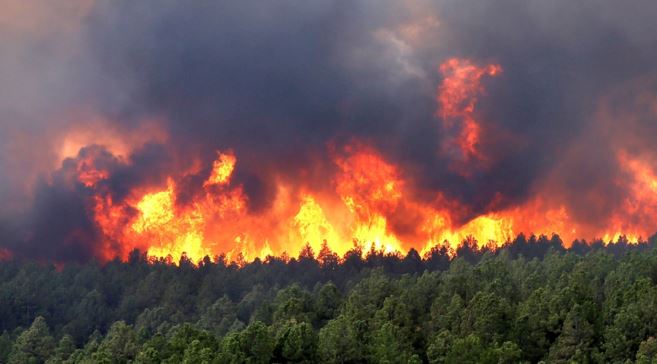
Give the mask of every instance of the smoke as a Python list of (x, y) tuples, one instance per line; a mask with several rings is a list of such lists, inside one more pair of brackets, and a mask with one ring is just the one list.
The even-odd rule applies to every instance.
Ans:
[[(88, 243), (104, 240), (91, 218), (90, 196), (107, 195), (120, 202), (135, 187), (166, 185), (167, 176), (195, 164), (204, 166), (181, 178), (177, 204), (189, 202), (208, 174), (217, 150), (233, 150), (239, 159), (233, 183), (244, 187), (253, 214), (269, 210), (277, 197), (276, 183), (282, 179), (315, 190), (331, 189), (331, 176), (336, 167), (331, 156), (355, 140), (372, 145), (410, 181), (417, 198), (436, 202), (436, 193), (462, 205), (456, 219), (462, 224), (481, 214), (524, 204), (539, 194), (555, 207), (565, 205), (572, 220), (601, 229), (627, 201), (629, 173), (618, 160), (620, 150), (657, 168), (653, 145), (657, 132), (657, 64), (657, 6), (650, 0), (619, 3), (505, 0), (492, 2), (456, 1), (273, 2), (269, 3), (216, 1), (191, 4), (168, 1), (74, 1), (65, 6), (11, 0), (0, 20), (0, 124), (0, 229), (8, 231), (0, 240), (19, 255), (60, 260), (89, 260), (97, 249)], [(478, 98), (474, 113), (482, 129), (478, 149), (487, 162), (467, 167), (467, 174), (454, 169), (454, 156), (440, 152), (450, 136), (437, 115), (436, 93), (443, 78), (438, 65), (451, 58), (468, 59), (478, 65), (499, 64), (504, 72), (480, 81), (485, 91)], [(111, 176), (93, 189), (70, 179), (81, 161), (90, 158)]]

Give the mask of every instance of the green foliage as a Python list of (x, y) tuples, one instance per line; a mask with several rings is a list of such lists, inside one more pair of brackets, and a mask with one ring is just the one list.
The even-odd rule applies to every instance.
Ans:
[(201, 328), (208, 330), (218, 336), (222, 336), (231, 330), (238, 319), (237, 316), (237, 307), (227, 296), (223, 296), (215, 301), (211, 306), (207, 308), (200, 318), (197, 325)]
[[(540, 255), (531, 251), (517, 252), (513, 245), (494, 253), (487, 251), (461, 251), (461, 256), (451, 260), (436, 250), (424, 261), (415, 254), (403, 257), (372, 251), (363, 259), (355, 249), (340, 263), (326, 247), (320, 251), (321, 265), (307, 247), (300, 260), (270, 258), (240, 267), (207, 260), (197, 267), (184, 260), (177, 266), (161, 262), (147, 262), (135, 254), (129, 262), (88, 263), (56, 269), (42, 265), (0, 261), (0, 359), (0, 363), (286, 363), (518, 363), (529, 362), (564, 363), (657, 363), (657, 251), (643, 247), (614, 248), (601, 246), (581, 254), (557, 250), (554, 244)], [(529, 239), (526, 246), (540, 246), (536, 239)]]
[(435, 364), (442, 364), (447, 362), (447, 356), (453, 344), (454, 338), (450, 331), (444, 330), (435, 335), (435, 336), (432, 340), (428, 346), (427, 351), (427, 356), (430, 363)]
[(341, 315), (330, 321), (320, 330), (319, 335), (318, 355), (323, 362), (332, 363), (357, 362), (364, 359), (362, 344), (354, 328), (354, 323), (350, 322), (345, 316)]
[(32, 364), (43, 363), (54, 353), (54, 341), (52, 336), (50, 336), (49, 329), (44, 318), (40, 316), (37, 316), (30, 327), (18, 336), (9, 357), (8, 363), (13, 364)]
[(586, 362), (591, 362), (591, 353), (594, 336), (594, 331), (593, 326), (587, 319), (585, 309), (577, 303), (567, 315), (562, 327), (561, 332), (555, 343), (551, 346), (549, 354), (549, 361), (555, 363)]
[(62, 363), (69, 359), (76, 349), (75, 344), (73, 338), (69, 335), (64, 335), (60, 340), (56, 348), (55, 347), (54, 355), (49, 358), (46, 362), (48, 364)]
[(197, 338), (188, 345), (183, 354), (182, 363), (187, 364), (210, 364), (213, 360), (215, 355), (214, 348), (204, 346)]
[(319, 320), (320, 324), (334, 318), (338, 313), (343, 301), (343, 297), (338, 287), (330, 281), (322, 286), (317, 295), (314, 309), (316, 318)]
[(0, 336), (0, 362), (5, 363), (8, 361), (9, 356), (11, 352), (14, 341), (14, 339), (10, 333), (5, 330)]
[(223, 339), (220, 356), (220, 362), (227, 363), (247, 363), (251, 364), (268, 363), (273, 357), (276, 344), (270, 329), (261, 322), (257, 321), (248, 326), (243, 331), (230, 334)]
[(294, 284), (279, 291), (276, 296), (273, 303), (273, 322), (278, 324), (293, 320), (301, 322), (311, 322), (313, 317), (312, 298), (310, 294), (297, 285)]
[(408, 337), (403, 335), (401, 330), (396, 326), (390, 322), (386, 322), (372, 335), (371, 350), (371, 361), (379, 363), (408, 363), (415, 356), (413, 349), (408, 341)]
[(109, 331), (98, 347), (96, 351), (91, 357), (96, 361), (106, 363), (128, 363), (136, 357), (138, 350), (138, 344), (136, 339), (136, 335), (132, 327), (122, 321), (118, 321), (112, 325)]
[(313, 363), (317, 361), (317, 352), (318, 338), (312, 326), (306, 322), (298, 323), (292, 319), (284, 325), (278, 332), (275, 353), (278, 358), (283, 362), (309, 363)]
[(650, 364), (657, 363), (657, 341), (654, 337), (650, 337), (640, 343), (639, 349), (636, 355), (636, 360), (637, 364)]

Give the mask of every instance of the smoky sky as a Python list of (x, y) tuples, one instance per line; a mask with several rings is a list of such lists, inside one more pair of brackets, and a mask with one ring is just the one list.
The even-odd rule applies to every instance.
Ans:
[[(27, 207), (19, 215), (0, 207), (5, 226), (22, 226), (2, 243), (14, 246), (50, 246), (48, 253), (73, 243), (62, 237), (75, 230), (82, 239), (92, 239), (97, 232), (85, 217), (84, 191), (61, 187), (66, 184), (53, 177), (67, 168), (64, 164), (56, 171), (41, 164), (52, 157), (47, 147), (52, 135), (70, 126), (64, 112), (83, 106), (127, 131), (138, 127), (139, 120), (152, 116), (162, 120), (170, 137), (163, 145), (149, 144), (132, 153), (130, 165), (119, 166), (105, 187), (119, 197), (135, 185), (163, 182), (169, 166), (199, 157), (209, 164), (217, 150), (233, 149), (240, 160), (235, 178), (244, 185), (254, 211), (266, 209), (274, 194), (272, 174), (293, 180), (317, 164), (333, 169), (327, 150), (358, 139), (372, 145), (388, 160), (401, 166), (423, 196), (440, 192), (469, 206), (469, 218), (488, 209), (496, 196), (503, 196), (496, 209), (524, 201), (547, 181), (559, 184), (559, 192), (574, 208), (591, 202), (580, 196), (583, 189), (610, 195), (608, 210), (622, 197), (612, 177), (620, 174), (613, 148), (639, 146), (652, 156), (651, 143), (657, 135), (654, 109), (637, 111), (636, 99), (656, 91), (657, 70), (657, 5), (652, 1), (537, 1), (515, 0), (485, 1), (275, 1), (271, 2), (231, 1), (186, 2), (166, 1), (98, 1), (76, 13), (76, 27), (60, 32), (41, 31), (46, 35), (15, 33), (0, 57), (1, 94), (0, 113), (2, 153), (0, 197), (8, 207), (18, 195)], [(436, 113), (436, 90), (442, 79), (437, 66), (451, 57), (472, 59), (479, 64), (500, 64), (503, 74), (482, 80), (486, 91), (478, 100), (477, 113), (484, 129), (483, 151), (493, 163), (465, 177), (451, 170), (449, 157), (437, 152), (445, 137)], [(599, 214), (582, 210), (576, 217), (595, 221)], [(14, 138), (17, 134), (29, 136), (24, 143), (44, 142), (29, 148)], [(614, 112), (601, 115), (602, 103)], [(321, 176), (305, 183), (322, 184)], [(29, 16), (37, 7), (20, 15)]]

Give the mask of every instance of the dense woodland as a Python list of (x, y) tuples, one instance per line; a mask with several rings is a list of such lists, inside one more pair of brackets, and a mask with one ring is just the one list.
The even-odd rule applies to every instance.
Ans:
[(0, 363), (237, 363), (316, 362), (335, 363), (514, 363), (518, 362), (581, 363), (657, 363), (657, 246), (654, 238), (637, 246), (622, 240), (614, 244), (576, 242), (570, 249), (564, 249), (558, 237), (520, 237), (500, 250), (480, 249), (468, 242), (455, 253), (440, 248), (423, 257), (413, 250), (404, 256), (354, 250), (340, 258), (325, 247), (316, 254), (308, 247), (296, 258), (275, 258), (239, 265), (221, 258), (207, 259), (197, 265), (183, 258), (176, 265), (167, 260), (151, 261), (135, 250), (127, 262), (119, 262), (51, 265), (42, 262), (4, 261), (0, 265)]

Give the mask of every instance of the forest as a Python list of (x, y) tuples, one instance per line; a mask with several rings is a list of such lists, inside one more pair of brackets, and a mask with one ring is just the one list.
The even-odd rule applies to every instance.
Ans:
[(341, 258), (325, 246), (317, 253), (308, 246), (295, 257), (271, 257), (246, 263), (227, 262), (225, 257), (207, 258), (197, 264), (183, 257), (175, 263), (170, 259), (152, 259), (135, 250), (126, 261), (49, 264), (42, 262), (10, 260), (0, 263), (0, 363), (481, 363), (657, 363), (657, 238), (636, 245), (622, 238), (612, 244), (575, 242), (566, 250), (558, 236), (521, 236), (499, 248), (477, 248), (476, 242), (465, 242), (456, 252), (440, 247), (423, 256), (413, 249), (404, 256), (354, 248)]

